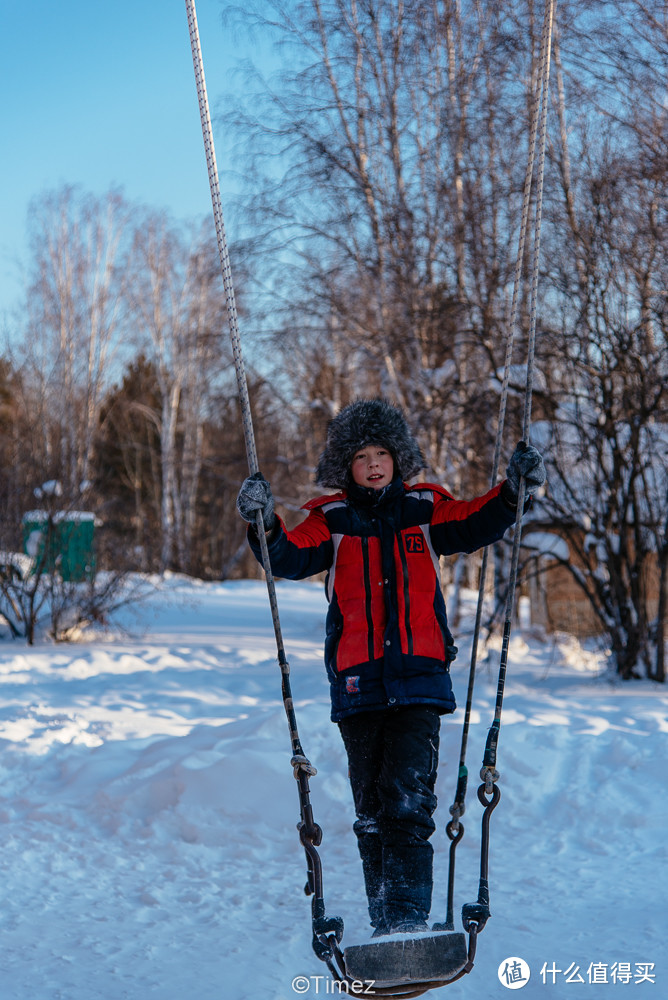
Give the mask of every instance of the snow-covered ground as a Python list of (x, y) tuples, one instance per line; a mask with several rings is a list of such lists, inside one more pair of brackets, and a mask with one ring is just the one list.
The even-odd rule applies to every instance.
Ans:
[[(266, 593), (263, 583), (203, 584), (176, 578), (161, 582), (151, 598), (123, 617), (133, 631), (64, 645), (0, 642), (0, 998), (6, 1000), (276, 1000), (335, 995), (325, 967), (310, 950), (310, 903), (303, 893), (306, 864), (297, 836), (298, 802)], [(491, 919), (480, 936), (474, 971), (436, 996), (482, 1000), (507, 994), (496, 972), (508, 957), (521, 957), (532, 969), (521, 996), (528, 998), (668, 997), (668, 814), (666, 790), (668, 691), (651, 683), (613, 684), (601, 654), (586, 655), (573, 642), (545, 643), (518, 631), (512, 640), (498, 762), (502, 797), (491, 823)], [(325, 831), (321, 849), (328, 912), (345, 917), (345, 945), (369, 938), (360, 869), (351, 828), (353, 817), (340, 736), (329, 720), (328, 691), (321, 660), (325, 603), (320, 585), (279, 584), (279, 600), (302, 742), (319, 775), (310, 781), (315, 817)], [(498, 655), (480, 665), (469, 754), (471, 777), (465, 837), (458, 851), (457, 906), (477, 899), (480, 807), (475, 796), (477, 773), (495, 698)], [(443, 919), (448, 842), (443, 830), (453, 796), (461, 712), (443, 724), (434, 919)], [(462, 636), (453, 673), (461, 704), (464, 700), (469, 651)]]

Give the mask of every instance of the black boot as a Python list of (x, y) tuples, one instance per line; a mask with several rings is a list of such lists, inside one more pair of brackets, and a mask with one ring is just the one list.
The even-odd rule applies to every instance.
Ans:
[(394, 845), (385, 845), (383, 852), (384, 916), (389, 933), (401, 932), (412, 933), (429, 930), (427, 922), (431, 907), (433, 868), (433, 850), (430, 844), (422, 842), (416, 844)]
[(358, 847), (362, 863), (364, 879), (371, 925), (375, 928), (374, 937), (387, 932), (384, 913), (383, 853), (382, 846), (379, 835), (374, 833), (358, 833)]

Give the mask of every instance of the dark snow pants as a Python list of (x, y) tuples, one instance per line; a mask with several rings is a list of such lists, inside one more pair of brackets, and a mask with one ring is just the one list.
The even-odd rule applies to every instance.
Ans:
[(433, 859), (433, 850), (428, 841), (436, 826), (432, 817), (437, 801), (434, 792), (438, 761), (440, 714), (429, 706), (408, 706), (384, 711), (359, 713), (339, 723), (349, 762), (349, 773), (357, 818), (354, 826), (363, 868), (371, 922), (379, 933), (420, 929), (427, 920), (431, 906)]

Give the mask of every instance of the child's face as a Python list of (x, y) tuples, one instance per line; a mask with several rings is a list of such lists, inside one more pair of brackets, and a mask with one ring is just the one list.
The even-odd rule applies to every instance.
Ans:
[(389, 451), (381, 446), (369, 445), (359, 450), (352, 459), (351, 472), (353, 480), (357, 485), (378, 490), (384, 488), (392, 481), (394, 474), (394, 464), (392, 456)]

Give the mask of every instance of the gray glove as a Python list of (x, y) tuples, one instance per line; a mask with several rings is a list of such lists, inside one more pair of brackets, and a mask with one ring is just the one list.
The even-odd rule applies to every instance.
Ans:
[(274, 527), (276, 520), (274, 512), (274, 500), (269, 482), (263, 477), (261, 473), (257, 472), (244, 480), (238, 495), (236, 505), (240, 515), (245, 521), (254, 523), (256, 519), (256, 512), (261, 509), (265, 530), (269, 531)]
[(546, 481), (546, 473), (542, 457), (538, 450), (524, 441), (520, 441), (512, 455), (506, 471), (506, 484), (505, 488), (507, 499), (513, 503), (517, 503), (520, 480), (520, 476), (525, 478), (526, 496), (533, 496)]

